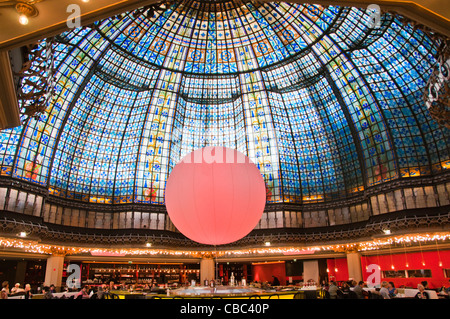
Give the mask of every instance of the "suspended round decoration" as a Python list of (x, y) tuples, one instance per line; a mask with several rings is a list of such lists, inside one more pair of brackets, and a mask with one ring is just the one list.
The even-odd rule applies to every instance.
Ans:
[(184, 157), (173, 169), (167, 181), (165, 192), (165, 203), (170, 218), (178, 230), (188, 238), (199, 243), (211, 245), (220, 245), (234, 242), (242, 238), (254, 229), (262, 216), (266, 201), (266, 189), (264, 180), (258, 168), (249, 158), (237, 150), (216, 146), (208, 146), (194, 151)]

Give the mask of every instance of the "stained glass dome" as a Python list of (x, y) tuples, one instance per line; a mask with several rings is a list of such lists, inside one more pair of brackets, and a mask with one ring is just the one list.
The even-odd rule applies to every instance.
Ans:
[(235, 149), (249, 156), (257, 165), (266, 183), (268, 204), (286, 203), (306, 206), (350, 200), (367, 204), (367, 192), (379, 185), (392, 185), (397, 181), (437, 176), (450, 167), (449, 131), (431, 119), (423, 102), (424, 88), (436, 63), (437, 44), (425, 33), (401, 22), (395, 14), (383, 14), (380, 27), (370, 27), (371, 14), (363, 9), (305, 4), (269, 3), (258, 5), (229, 1), (185, 1), (149, 16), (143, 13), (130, 12), (55, 36), (55, 93), (49, 106), (39, 119), (29, 118), (23, 126), (1, 132), (0, 175), (45, 189), (50, 200), (66, 201), (65, 206), (79, 203), (164, 205), (164, 189), (169, 174), (178, 161), (189, 152), (206, 145), (220, 145)]

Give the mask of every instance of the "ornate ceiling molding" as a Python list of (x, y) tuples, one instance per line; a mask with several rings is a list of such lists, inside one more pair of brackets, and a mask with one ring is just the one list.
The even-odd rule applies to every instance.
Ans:
[(402, 214), (386, 214), (362, 223), (307, 229), (273, 229), (255, 230), (242, 239), (233, 243), (216, 247), (200, 244), (186, 238), (180, 234), (168, 231), (149, 231), (141, 229), (108, 230), (104, 229), (86, 229), (70, 227), (59, 227), (55, 225), (42, 222), (35, 218), (31, 220), (25, 215), (21, 218), (14, 219), (6, 216), (0, 217), (0, 236), (17, 237), (20, 232), (25, 232), (29, 238), (42, 244), (51, 245), (82, 245), (86, 247), (103, 248), (145, 247), (146, 243), (151, 242), (153, 247), (164, 249), (191, 249), (209, 251), (232, 249), (242, 249), (246, 247), (263, 247), (265, 242), (269, 241), (273, 247), (287, 247), (293, 245), (313, 246), (318, 245), (327, 245), (334, 243), (368, 240), (381, 235), (385, 229), (389, 229), (393, 232), (402, 233), (424, 231), (444, 231), (450, 223), (450, 212), (423, 214), (416, 214), (406, 211)]
[(450, 41), (442, 41), (437, 58), (438, 62), (425, 89), (424, 99), (431, 116), (441, 125), (450, 128)]
[[(22, 46), (50, 36), (54, 36), (68, 30), (67, 20), (70, 14), (66, 9), (74, 1), (66, 0), (45, 0), (34, 5), (39, 11), (39, 16), (35, 18), (26, 26), (20, 26), (17, 20), (17, 13), (14, 8), (5, 7), (0, 5), (0, 13), (2, 17), (0, 24), (0, 29), (8, 31), (2, 33), (0, 37), (0, 50)], [(411, 1), (377, 0), (318, 0), (313, 3), (325, 5), (353, 6), (363, 8), (375, 3), (385, 11), (393, 11), (450, 37), (450, 12), (446, 0), (438, 1), (415, 0)], [(140, 8), (159, 3), (159, 0), (138, 1), (134, 0), (97, 0), (81, 4), (81, 12), (80, 17), (82, 26), (88, 25), (96, 21)], [(305, 3), (304, 1), (294, 0), (289, 0), (285, 2)], [(265, 0), (258, 0), (257, 3), (270, 2)]]
[[(404, 1), (394, 0), (317, 0), (313, 3), (326, 6), (328, 5), (351, 6), (349, 7), (368, 8), (369, 6), (378, 5), (380, 8), (382, 13), (387, 12), (395, 13), (404, 17), (416, 25), (420, 25), (430, 30), (435, 33), (440, 33), (450, 39), (450, 8), (445, 0), (439, 1), (417, 0)], [(304, 1), (294, 0), (287, 0), (287, 2), (299, 3)]]

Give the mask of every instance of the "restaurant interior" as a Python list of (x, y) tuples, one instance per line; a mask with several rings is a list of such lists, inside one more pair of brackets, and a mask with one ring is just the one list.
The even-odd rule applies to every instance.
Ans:
[(12, 299), (297, 299), (357, 299), (354, 289), (363, 281), (362, 299), (383, 299), (384, 284), (390, 283), (389, 299), (415, 299), (423, 297), (422, 287), (428, 299), (450, 299), (450, 8), (445, 1), (317, 0), (307, 4), (302, 1), (228, 0), (46, 0), (18, 1), (0, 1), (0, 238), (0, 277), (3, 298)]

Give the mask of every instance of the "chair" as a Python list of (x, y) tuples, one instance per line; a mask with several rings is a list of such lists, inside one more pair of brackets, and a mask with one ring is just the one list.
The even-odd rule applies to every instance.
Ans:
[(324, 297), (325, 293), (324, 295), (325, 290), (321, 289), (319, 290), (317, 290), (316, 293), (316, 298), (319, 299), (324, 299)]
[(345, 299), (345, 295), (344, 294), (341, 290), (338, 290), (336, 291), (337, 295), (337, 299)]
[(141, 294), (129, 294), (131, 295), (127, 295), (126, 294), (125, 299), (145, 299), (145, 296)]
[(371, 293), (372, 292), (368, 291), (363, 290), (362, 293), (364, 297), (364, 299), (370, 299), (370, 295)]
[(383, 299), (381, 296), (381, 295), (375, 293), (369, 292), (369, 299)]
[(358, 297), (356, 293), (354, 291), (350, 291), (347, 296), (348, 299), (358, 299)]
[(293, 299), (305, 299), (305, 295), (304, 292), (296, 292), (298, 293), (294, 294)]
[(305, 299), (318, 299), (318, 295), (317, 291), (308, 291), (308, 290), (304, 292), (305, 296)]
[(102, 297), (102, 299), (120, 299), (118, 295), (113, 293), (104, 293)]

